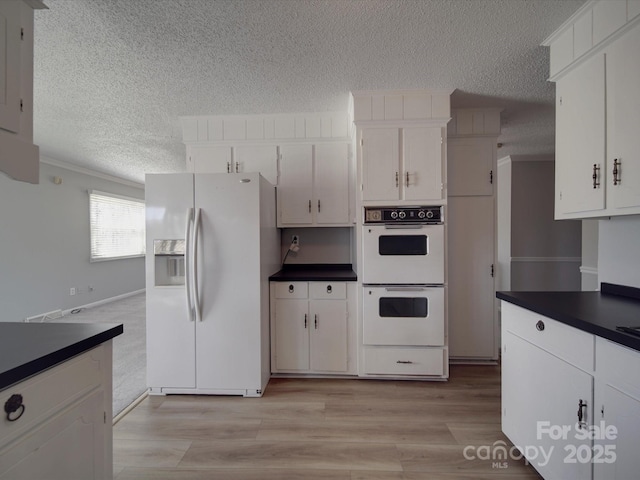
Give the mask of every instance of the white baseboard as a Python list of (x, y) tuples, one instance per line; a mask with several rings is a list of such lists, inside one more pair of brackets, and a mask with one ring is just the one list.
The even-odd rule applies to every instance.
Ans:
[(141, 293), (143, 293), (147, 290), (145, 289), (138, 290), (111, 297), (94, 302), (69, 309), (65, 310), (61, 313), (65, 316), (69, 314), (73, 311), (79, 309), (93, 308), (102, 305), (109, 303), (127, 298)]

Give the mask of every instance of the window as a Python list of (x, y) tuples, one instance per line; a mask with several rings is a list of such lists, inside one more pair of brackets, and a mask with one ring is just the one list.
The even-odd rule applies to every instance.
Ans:
[(145, 205), (143, 200), (106, 193), (93, 190), (89, 191), (90, 211), (91, 260), (95, 261), (138, 256), (143, 256), (145, 252)]

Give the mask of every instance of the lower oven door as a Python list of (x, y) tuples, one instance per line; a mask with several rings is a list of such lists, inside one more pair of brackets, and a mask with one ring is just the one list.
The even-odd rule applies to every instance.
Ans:
[(444, 313), (445, 291), (444, 286), (365, 286), (363, 298), (363, 344), (368, 345), (444, 346), (445, 337), (445, 317)]
[(363, 283), (368, 284), (444, 284), (444, 225), (396, 225), (389, 227), (382, 225), (363, 225), (362, 247), (363, 257), (362, 274)]

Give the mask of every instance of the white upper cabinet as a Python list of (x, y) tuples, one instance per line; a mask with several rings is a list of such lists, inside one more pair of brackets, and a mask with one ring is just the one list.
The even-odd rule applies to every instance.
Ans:
[(606, 86), (607, 112), (607, 152), (608, 172), (612, 175), (608, 179), (606, 188), (608, 209), (616, 214), (630, 213), (640, 213), (640, 137), (639, 133), (640, 117), (640, 24), (611, 45), (606, 54), (607, 73)]
[(181, 117), (183, 137), (187, 152), (187, 171), (195, 173), (229, 173), (258, 172), (277, 188), (278, 213), (277, 218), (277, 227), (302, 226), (353, 226), (355, 169), (350, 147), (352, 141), (349, 114), (345, 112), (230, 116), (209, 116)]
[(442, 172), (445, 147), (443, 139), (444, 129), (440, 127), (422, 126), (418, 127), (394, 128), (366, 128), (362, 130), (361, 138), (362, 160), (362, 201), (407, 201), (411, 202), (430, 201), (440, 202), (444, 199)]
[(314, 145), (280, 145), (278, 197), (278, 227), (297, 226), (350, 226), (350, 188), (351, 178), (349, 164), (349, 145), (345, 143), (326, 143)]
[(602, 210), (605, 205), (603, 178), (605, 163), (605, 63), (603, 55), (598, 55), (570, 72), (556, 83), (556, 185), (555, 218)]
[(446, 170), (446, 125), (450, 118), (449, 91), (434, 91), (421, 90), (417, 91), (371, 92), (353, 92), (354, 121), (357, 128), (358, 148), (358, 173), (362, 203), (373, 204), (385, 204), (446, 203), (444, 174)]
[(280, 169), (279, 182), (277, 190), (278, 226), (285, 225), (310, 225), (312, 221), (312, 198), (313, 166), (312, 145), (289, 145), (280, 147), (279, 171)]
[(350, 174), (349, 147), (348, 143), (327, 143), (314, 145), (314, 178), (313, 191), (315, 199), (316, 215), (316, 223), (320, 225), (349, 225), (353, 222), (350, 217), (350, 194), (352, 179)]
[[(551, 80), (556, 82), (556, 194), (555, 219), (614, 216), (640, 213), (640, 139), (637, 133), (637, 126), (640, 122), (640, 55), (640, 17), (634, 12), (638, 2), (629, 0), (628, 5), (624, 2), (590, 2), (545, 43), (551, 46), (552, 74)], [(565, 56), (554, 65), (554, 51), (570, 51), (563, 46), (568, 32), (572, 32), (572, 56)], [(581, 34), (586, 17), (593, 23), (592, 35)]]
[(273, 185), (277, 185), (277, 147), (273, 145), (242, 145), (233, 148), (233, 166), (232, 170), (236, 173), (251, 172), (259, 172)]
[(27, 3), (20, 0), (1, 0), (0, 5), (0, 143), (3, 147), (0, 151), (0, 171), (17, 180), (33, 183), (39, 183), (39, 148), (33, 144), (33, 12), (32, 8), (46, 8), (40, 1), (36, 0)]

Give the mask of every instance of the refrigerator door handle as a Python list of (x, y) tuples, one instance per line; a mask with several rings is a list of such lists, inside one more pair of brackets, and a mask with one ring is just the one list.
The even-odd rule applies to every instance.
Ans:
[(185, 240), (185, 270), (186, 301), (189, 321), (194, 321), (194, 313), (192, 291), (191, 266), (192, 248), (191, 248), (193, 224), (193, 208), (188, 208), (186, 217)]
[(198, 280), (198, 272), (197, 270), (198, 260), (197, 256), (198, 252), (198, 242), (201, 220), (201, 208), (197, 208), (194, 222), (193, 239), (192, 267), (193, 293), (195, 315), (196, 321), (202, 321), (202, 318), (200, 302)]

